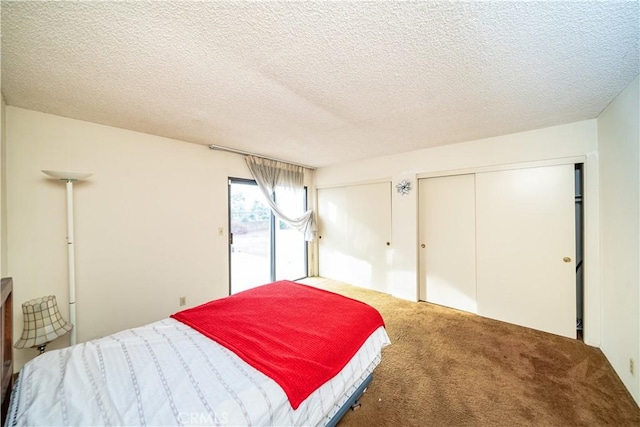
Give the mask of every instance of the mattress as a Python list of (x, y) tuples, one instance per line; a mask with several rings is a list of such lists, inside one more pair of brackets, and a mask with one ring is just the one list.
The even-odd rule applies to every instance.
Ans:
[(326, 425), (350, 396), (380, 362), (382, 348), (391, 343), (383, 327), (377, 328), (339, 374), (312, 393), (297, 409), (293, 410), (282, 388), (271, 379), (244, 362), (234, 353), (179, 321), (169, 318), (141, 327), (127, 330), (99, 339), (60, 350), (44, 353), (25, 365), (14, 388), (7, 425)]

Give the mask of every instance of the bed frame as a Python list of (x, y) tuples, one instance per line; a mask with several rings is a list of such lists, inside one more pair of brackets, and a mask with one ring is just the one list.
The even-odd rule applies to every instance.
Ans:
[(358, 409), (361, 405), (359, 400), (366, 391), (368, 386), (371, 382), (373, 378), (373, 374), (370, 374), (362, 383), (350, 397), (340, 409), (332, 418), (326, 427), (335, 427), (343, 417), (350, 409), (354, 410)]
[(7, 415), (13, 382), (13, 341), (12, 337), (13, 325), (13, 294), (12, 296), (13, 287), (12, 278), (2, 278), (0, 286), (1, 288), (1, 299), (2, 301), (0, 319), (0, 328), (2, 331), (2, 338), (0, 342), (0, 350), (2, 366), (1, 387), (1, 411), (0, 424), (4, 425), (6, 415)]

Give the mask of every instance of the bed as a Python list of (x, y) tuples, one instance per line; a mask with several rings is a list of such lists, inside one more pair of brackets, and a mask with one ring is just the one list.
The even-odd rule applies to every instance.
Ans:
[(177, 313), (166, 319), (71, 347), (44, 353), (24, 366), (13, 389), (6, 425), (335, 425), (346, 411), (353, 406), (371, 380), (373, 371), (380, 362), (382, 348), (390, 343), (380, 314), (368, 305), (321, 289), (282, 280)]

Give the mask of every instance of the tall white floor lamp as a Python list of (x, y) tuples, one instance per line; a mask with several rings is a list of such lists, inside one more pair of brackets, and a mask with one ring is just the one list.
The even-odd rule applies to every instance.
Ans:
[(75, 346), (76, 342), (77, 320), (76, 322), (75, 273), (75, 258), (74, 241), (73, 182), (85, 179), (92, 175), (91, 173), (84, 173), (61, 171), (42, 170), (42, 172), (49, 176), (66, 182), (67, 216), (67, 237), (68, 259), (69, 315), (69, 320), (73, 327), (70, 333), (70, 344)]

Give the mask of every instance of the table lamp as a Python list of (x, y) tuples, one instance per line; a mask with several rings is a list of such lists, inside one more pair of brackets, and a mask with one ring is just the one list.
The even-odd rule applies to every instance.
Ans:
[(60, 315), (55, 296), (52, 295), (30, 300), (22, 304), (22, 309), (24, 317), (24, 324), (21, 338), (15, 343), (14, 347), (18, 349), (33, 347), (37, 347), (41, 354), (45, 352), (45, 347), (48, 343), (65, 334), (73, 328), (73, 325), (64, 320)]

